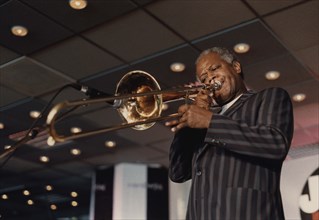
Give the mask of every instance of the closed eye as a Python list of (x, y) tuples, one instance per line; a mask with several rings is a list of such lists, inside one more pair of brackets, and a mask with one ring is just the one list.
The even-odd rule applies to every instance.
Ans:
[(215, 71), (221, 67), (221, 65), (216, 65), (218, 66), (210, 66), (208, 69), (208, 71), (212, 71), (211, 72)]
[(201, 75), (199, 79), (200, 81), (200, 82), (204, 83), (206, 79), (208, 74), (206, 73), (205, 73)]

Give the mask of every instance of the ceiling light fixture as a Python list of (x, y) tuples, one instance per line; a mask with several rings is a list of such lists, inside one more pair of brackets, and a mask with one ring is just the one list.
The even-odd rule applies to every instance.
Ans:
[(2, 194), (1, 198), (5, 200), (9, 199), (8, 198), (7, 194)]
[(35, 119), (39, 117), (40, 116), (40, 112), (35, 110), (32, 111), (31, 110), (29, 114), (31, 118), (35, 118)]
[(39, 158), (41, 162), (42, 162), (46, 163), (49, 162), (50, 158), (49, 160), (49, 157), (45, 156), (40, 156), (40, 158)]
[(74, 198), (76, 198), (78, 195), (78, 193), (74, 191), (69, 194)]
[(77, 127), (73, 127), (70, 129), (71, 133), (76, 134), (74, 133), (79, 133), (83, 130), (81, 128)]
[(52, 191), (53, 189), (54, 188), (50, 185), (46, 185), (46, 187), (45, 187), (47, 191)]
[(73, 202), (72, 200), (71, 205), (74, 207), (78, 206), (78, 202), (74, 201)]
[(27, 202), (28, 205), (33, 205), (34, 204), (33, 200), (29, 199)]
[(4, 129), (4, 124), (0, 122), (0, 129)]
[(167, 110), (169, 106), (168, 105), (167, 103), (163, 103), (162, 105), (162, 109), (163, 111)]
[(30, 191), (26, 190), (24, 190), (23, 193), (25, 196), (29, 196), (30, 195)]
[(87, 7), (87, 1), (85, 0), (70, 0), (69, 3), (72, 8), (77, 10), (81, 10)]
[(50, 136), (47, 138), (47, 142), (48, 146), (54, 146), (56, 142), (55, 141), (53, 137), (51, 136)]
[(58, 207), (54, 204), (51, 204), (50, 206), (51, 210), (56, 210), (57, 208)]
[(5, 145), (4, 148), (6, 150), (10, 149), (12, 146), (10, 145)]
[(294, 95), (293, 94), (292, 100), (293, 98), (293, 101), (297, 102), (301, 102), (305, 100), (306, 99), (306, 95), (303, 93), (299, 93)]
[(185, 70), (185, 64), (178, 62), (174, 62), (176, 63), (172, 63), (170, 66), (171, 71), (176, 72), (181, 72)]
[(115, 147), (116, 146), (116, 142), (114, 141), (106, 141), (105, 144), (106, 147), (111, 148)]
[(70, 152), (71, 154), (76, 156), (81, 154), (81, 150), (76, 148), (74, 148), (70, 150)]
[(26, 27), (19, 25), (15, 25), (17, 26), (13, 26), (11, 29), (12, 34), (19, 37), (23, 37), (27, 35), (28, 33), (28, 29)]
[(237, 44), (233, 47), (233, 48), (235, 52), (240, 54), (245, 53), (247, 53), (248, 52), (250, 48), (249, 44), (245, 43), (239, 43)]
[(280, 76), (280, 72), (276, 71), (270, 71), (265, 74), (265, 78), (268, 80), (275, 80), (279, 78)]

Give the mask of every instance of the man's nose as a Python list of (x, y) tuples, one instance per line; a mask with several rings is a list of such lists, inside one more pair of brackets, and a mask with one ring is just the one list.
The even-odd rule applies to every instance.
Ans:
[(214, 74), (210, 72), (208, 72), (208, 78), (207, 76), (208, 80), (209, 84), (210, 83), (215, 80), (217, 76)]

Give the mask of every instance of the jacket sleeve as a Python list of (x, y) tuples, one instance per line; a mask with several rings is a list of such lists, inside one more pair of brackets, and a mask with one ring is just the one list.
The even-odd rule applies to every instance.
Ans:
[(221, 147), (233, 152), (249, 156), (279, 160), (283, 160), (287, 155), (291, 142), (293, 131), (293, 117), (292, 104), (289, 95), (285, 90), (278, 88), (272, 88), (265, 90), (252, 101), (251, 101), (243, 114), (245, 115), (245, 119), (238, 120), (234, 120), (226, 116), (220, 115), (213, 115), (211, 122), (206, 134), (205, 142), (214, 146)]
[(174, 137), (173, 141), (170, 148), (169, 157), (169, 176), (172, 181), (181, 183), (191, 179), (192, 169), (192, 160), (194, 152), (203, 142), (206, 133), (206, 129), (194, 129), (186, 127), (177, 132)]

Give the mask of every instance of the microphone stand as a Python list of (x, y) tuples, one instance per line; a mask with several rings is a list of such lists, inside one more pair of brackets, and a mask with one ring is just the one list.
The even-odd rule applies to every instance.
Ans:
[(38, 134), (40, 132), (46, 129), (42, 127), (43, 128), (35, 128), (33, 129), (29, 132), (21, 139), (13, 144), (10, 148), (6, 149), (0, 156), (0, 160), (1, 159), (12, 153), (13, 154), (16, 150), (17, 149), (22, 145), (35, 138)]

